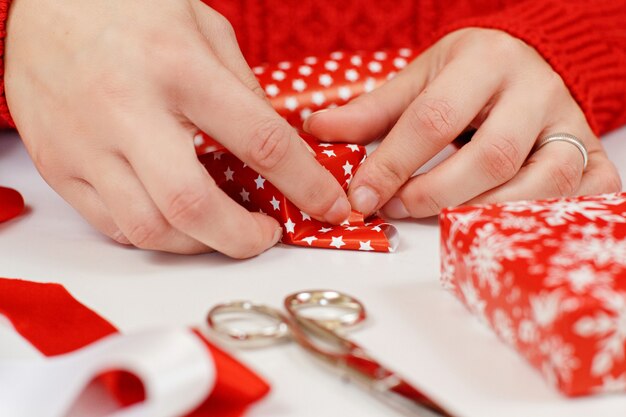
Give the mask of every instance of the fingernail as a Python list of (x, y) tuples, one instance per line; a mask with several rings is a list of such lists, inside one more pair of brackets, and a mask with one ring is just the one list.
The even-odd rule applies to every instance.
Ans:
[(411, 216), (401, 199), (397, 197), (394, 197), (384, 206), (383, 211), (384, 215), (390, 218), (395, 219), (403, 219)]
[(367, 216), (375, 211), (379, 203), (379, 197), (370, 187), (366, 186), (357, 187), (351, 195), (351, 200), (353, 208)]
[(272, 246), (276, 245), (281, 239), (283, 234), (283, 230), (280, 227), (275, 230), (272, 242)]
[(321, 109), (309, 115), (304, 121), (303, 125), (303, 129), (308, 132), (309, 132), (310, 124), (311, 121), (314, 116), (321, 114), (328, 111), (330, 109)]
[(348, 218), (350, 214), (351, 208), (350, 204), (348, 200), (345, 196), (342, 196), (337, 199), (329, 210), (324, 217), (327, 222), (335, 224), (338, 224), (344, 221)]

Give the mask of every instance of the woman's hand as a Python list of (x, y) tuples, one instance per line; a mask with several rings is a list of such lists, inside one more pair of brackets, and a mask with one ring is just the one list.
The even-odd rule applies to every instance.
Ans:
[[(312, 115), (304, 128), (323, 139), (346, 141), (364, 144), (383, 136), (381, 145), (361, 167), (351, 183), (349, 197), (354, 208), (367, 214), (381, 208), (391, 218), (424, 217), (437, 214), (442, 208), (467, 203), (483, 203), (618, 191), (622, 189), (619, 175), (562, 80), (533, 48), (501, 31), (470, 28), (451, 33), (425, 52), (388, 83), (340, 108)], [(477, 130), (472, 140), (457, 153), (428, 173), (412, 177), (414, 172), (469, 127)], [(530, 154), (538, 139), (554, 133), (569, 133), (581, 139), (589, 150), (589, 163), (584, 173), (582, 153), (574, 145), (564, 142), (553, 142)]]
[(8, 27), (5, 82), (8, 104), (28, 151), (45, 180), (99, 230), (116, 240), (143, 248), (182, 253), (198, 253), (214, 249), (236, 258), (254, 256), (276, 243), (282, 233), (279, 223), (267, 216), (246, 211), (222, 192), (197, 160), (192, 139), (201, 128), (277, 186), (304, 211), (317, 218), (338, 224), (349, 216), (350, 205), (338, 183), (314, 159), (292, 128), (274, 112), (241, 54), (231, 26), (223, 17), (198, 0), (13, 0)]

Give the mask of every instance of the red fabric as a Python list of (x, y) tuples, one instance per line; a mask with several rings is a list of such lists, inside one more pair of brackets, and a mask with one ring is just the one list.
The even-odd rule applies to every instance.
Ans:
[[(53, 356), (73, 351), (118, 331), (117, 329), (103, 318), (79, 302), (61, 285), (50, 283), (38, 283), (20, 280), (0, 278), (0, 312), (10, 320), (17, 331), (36, 348), (46, 356)], [(198, 417), (239, 417), (249, 405), (268, 394), (269, 387), (265, 382), (230, 356), (213, 345), (197, 332), (197, 336), (204, 342), (215, 360), (217, 379), (215, 387), (205, 402), (189, 416)], [(128, 405), (145, 399), (142, 384), (133, 376), (124, 372), (111, 372), (102, 377), (110, 390), (122, 404)]]
[(24, 209), (24, 201), (21, 195), (17, 191), (8, 188), (0, 187), (0, 223), (11, 219), (15, 217), (21, 213)]
[[(422, 49), (430, 45), (439, 36), (457, 28), (473, 26), (498, 28), (522, 39), (537, 49), (563, 78), (582, 108), (596, 133), (602, 134), (626, 122), (626, 0), (525, 0), (458, 0), (452, 1), (420, 0), (203, 0), (222, 13), (233, 23), (244, 53), (252, 65), (268, 62), (298, 59), (306, 55), (324, 55), (334, 50), (367, 51), (406, 46)], [(0, 126), (8, 126), (11, 122), (4, 95), (2, 79), (2, 65), (0, 61)], [(4, 28), (9, 0), (0, 0), (0, 59), (3, 52)]]

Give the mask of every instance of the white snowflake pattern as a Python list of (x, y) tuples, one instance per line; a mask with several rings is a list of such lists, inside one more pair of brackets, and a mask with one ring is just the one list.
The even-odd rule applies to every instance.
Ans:
[(539, 326), (545, 328), (553, 324), (560, 312), (560, 305), (563, 299), (562, 291), (558, 290), (552, 291), (543, 291), (536, 295), (529, 295), (529, 303), (531, 311), (531, 315), (535, 323)]
[(532, 233), (519, 233), (507, 236), (498, 232), (493, 223), (488, 223), (475, 231), (476, 237), (470, 247), (467, 262), (468, 266), (472, 268), (479, 281), (481, 287), (488, 286), (492, 295), (497, 296), (501, 290), (501, 283), (499, 278), (503, 270), (502, 261), (506, 259), (508, 260), (521, 259), (531, 259), (535, 256), (532, 251), (517, 244), (522, 242), (537, 238), (537, 235)]
[(593, 296), (599, 300), (606, 311), (600, 311), (592, 316), (584, 316), (575, 323), (573, 330), (578, 336), (589, 338), (598, 338), (597, 349), (593, 359), (591, 369), (592, 375), (597, 376), (605, 375), (610, 372), (616, 361), (624, 360), (626, 340), (626, 292), (621, 292), (610, 289), (598, 289), (593, 292)]
[(573, 371), (577, 369), (580, 365), (579, 361), (575, 355), (575, 351), (573, 347), (562, 340), (560, 336), (555, 335), (540, 343), (540, 351), (544, 358), (542, 365), (542, 371), (549, 382), (556, 386), (561, 382), (568, 383), (571, 381)]
[(516, 342), (516, 335), (513, 326), (512, 321), (508, 315), (504, 310), (500, 309), (496, 309), (493, 313), (492, 321), (494, 329), (500, 338), (506, 343), (511, 346), (515, 346)]
[(462, 295), (468, 308), (475, 314), (484, 322), (488, 322), (487, 321), (485, 313), (486, 303), (480, 296), (476, 288), (470, 280), (464, 282), (459, 284), (459, 288)]
[(610, 286), (613, 282), (613, 278), (611, 274), (604, 272), (598, 271), (587, 264), (582, 264), (576, 263), (572, 269), (567, 268), (555, 267), (550, 268), (544, 282), (545, 286), (552, 287), (565, 285), (573, 292), (577, 294), (586, 294), (593, 288)]

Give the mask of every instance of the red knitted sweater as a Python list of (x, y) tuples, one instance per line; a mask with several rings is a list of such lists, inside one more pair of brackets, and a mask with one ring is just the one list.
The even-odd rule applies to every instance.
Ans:
[[(455, 29), (471, 26), (492, 28), (504, 30), (534, 46), (563, 78), (583, 110), (596, 133), (601, 134), (626, 123), (626, 0), (410, 0), (203, 0), (227, 17), (235, 27), (242, 49), (251, 64), (296, 58), (306, 55), (327, 53), (333, 50), (373, 50), (400, 46), (427, 47), (440, 36)], [(0, 59), (4, 50), (5, 24), (10, 0), (0, 0)], [(4, 84), (0, 74), (0, 126), (11, 126), (11, 120), (4, 96)], [(4, 64), (0, 60), (0, 72)]]

